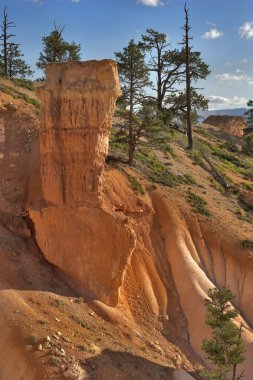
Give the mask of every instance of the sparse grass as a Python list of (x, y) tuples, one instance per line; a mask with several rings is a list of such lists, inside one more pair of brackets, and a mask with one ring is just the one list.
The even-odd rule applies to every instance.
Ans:
[(180, 184), (178, 177), (168, 171), (168, 169), (158, 158), (151, 148), (145, 147), (137, 152), (136, 160), (143, 165), (141, 169), (145, 171), (149, 178), (155, 182), (156, 182), (169, 187), (174, 187)]
[(225, 193), (225, 190), (223, 186), (212, 177), (209, 178), (209, 179), (212, 187), (216, 189), (218, 191), (222, 193)]
[(90, 328), (85, 321), (84, 321), (77, 316), (75, 315), (71, 315), (69, 318), (71, 319), (82, 327), (88, 330), (90, 330)]
[(53, 299), (51, 303), (52, 305), (53, 306), (61, 309), (65, 309), (68, 305), (63, 300), (59, 299), (55, 298), (57, 299)]
[(189, 157), (191, 158), (194, 165), (202, 165), (203, 163), (203, 159), (201, 153), (197, 150), (191, 150), (193, 151), (189, 151)]
[(212, 136), (210, 132), (208, 131), (203, 127), (196, 127), (195, 129), (194, 127), (194, 132), (195, 132), (200, 135), (207, 138), (212, 138)]
[(253, 240), (247, 239), (246, 239), (242, 241), (241, 244), (243, 248), (249, 249), (253, 249)]
[(134, 176), (128, 175), (128, 178), (130, 182), (132, 187), (136, 194), (140, 195), (144, 195), (145, 193), (145, 191), (143, 187)]
[(29, 96), (25, 94), (20, 92), (16, 89), (5, 85), (6, 86), (1, 85), (0, 88), (0, 92), (2, 92), (11, 96), (17, 99), (21, 99), (25, 101), (27, 103), (32, 105), (36, 108), (39, 109), (40, 107), (40, 103), (38, 99), (29, 97)]
[(33, 81), (26, 79), (18, 78), (14, 78), (16, 79), (12, 79), (12, 82), (18, 86), (25, 88), (31, 91), (35, 91), (35, 86), (33, 82)]
[(188, 201), (192, 207), (194, 211), (198, 213), (206, 216), (210, 216), (211, 214), (207, 208), (207, 203), (202, 197), (195, 194), (190, 191), (188, 191), (187, 198)]
[(192, 186), (197, 184), (195, 180), (191, 174), (185, 174), (181, 176), (179, 176), (179, 180), (180, 179), (182, 183), (189, 185), (193, 185)]
[(249, 191), (253, 191), (253, 183), (241, 182), (240, 185), (244, 188)]
[(238, 209), (236, 212), (236, 214), (239, 220), (241, 220), (250, 224), (253, 224), (253, 216), (248, 212), (241, 209)]

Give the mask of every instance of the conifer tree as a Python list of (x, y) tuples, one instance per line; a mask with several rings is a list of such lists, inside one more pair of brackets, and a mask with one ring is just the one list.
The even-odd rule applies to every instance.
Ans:
[(27, 76), (32, 76), (33, 72), (29, 66), (25, 62), (22, 58), (23, 56), (19, 48), (19, 44), (12, 41), (12, 38), (16, 36), (10, 32), (9, 29), (15, 27), (15, 24), (9, 20), (7, 12), (7, 7), (4, 8), (3, 19), (2, 23), (0, 26), (2, 30), (2, 35), (1, 33), (0, 39), (2, 47), (0, 59), (0, 65), (1, 75), (11, 78), (15, 77), (19, 77), (23, 78)]
[(149, 53), (150, 57), (148, 64), (148, 70), (156, 75), (156, 82), (153, 90), (156, 92), (156, 105), (158, 111), (164, 111), (164, 104), (167, 94), (175, 92), (175, 85), (180, 82), (180, 75), (182, 75), (180, 69), (182, 66), (182, 55), (178, 49), (170, 49), (166, 33), (161, 33), (150, 28), (146, 30), (146, 34), (142, 36), (141, 46), (144, 50), (144, 51)]
[(186, 105), (185, 109), (186, 117), (187, 135), (188, 139), (188, 149), (191, 150), (193, 149), (192, 124), (192, 112), (193, 94), (194, 91), (196, 95), (196, 90), (192, 85), (192, 83), (200, 79), (205, 79), (210, 72), (207, 65), (202, 61), (200, 52), (193, 52), (189, 41), (193, 39), (189, 34), (191, 28), (189, 24), (189, 11), (185, 4), (184, 8), (185, 16), (185, 23), (182, 28), (184, 32), (182, 45), (183, 45), (182, 53), (183, 55), (183, 61), (185, 68), (184, 72), (185, 80), (185, 93)]
[(54, 30), (47, 36), (42, 37), (43, 45), (43, 50), (40, 54), (38, 61), (36, 64), (39, 69), (45, 70), (45, 65), (54, 62), (77, 61), (81, 60), (80, 53), (81, 48), (80, 44), (76, 44), (75, 42), (69, 43), (65, 41), (62, 35), (65, 27), (61, 27), (54, 24)]
[(121, 112), (121, 117), (123, 117), (125, 121), (127, 130), (128, 154), (128, 162), (132, 164), (134, 157), (135, 151), (147, 123), (147, 118), (143, 113), (143, 109), (145, 97), (145, 88), (149, 83), (149, 75), (142, 50), (139, 44), (136, 44), (132, 39), (126, 48), (123, 49), (123, 52), (116, 52), (115, 54), (122, 86), (123, 95), (121, 100)]
[(33, 75), (33, 71), (31, 70), (30, 66), (26, 64), (24, 60), (22, 59), (23, 55), (20, 50), (18, 44), (12, 42), (9, 44), (8, 55), (8, 66), (7, 73), (9, 78), (19, 77), (24, 78), (28, 76), (32, 76)]
[(234, 296), (230, 290), (226, 288), (219, 290), (216, 288), (208, 290), (208, 298), (204, 300), (207, 308), (206, 323), (212, 330), (212, 334), (211, 339), (205, 339), (202, 343), (202, 350), (207, 354), (207, 358), (216, 366), (216, 369), (204, 372), (205, 378), (216, 380), (238, 380), (244, 377), (243, 372), (237, 375), (237, 365), (242, 363), (245, 359), (244, 354), (244, 348), (241, 340), (243, 329), (242, 323), (239, 328), (232, 320), (240, 314), (231, 305), (231, 301), (233, 300)]
[(4, 7), (3, 18), (3, 20), (1, 26), (2, 33), (0, 37), (2, 48), (1, 54), (2, 74), (7, 77), (8, 75), (8, 59), (9, 47), (10, 43), (9, 41), (12, 37), (16, 36), (8, 30), (16, 26), (15, 25), (14, 22), (8, 20), (7, 7)]

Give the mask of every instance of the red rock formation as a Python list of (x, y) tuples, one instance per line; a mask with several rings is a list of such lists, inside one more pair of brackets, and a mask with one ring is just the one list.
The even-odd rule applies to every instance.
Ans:
[(30, 215), (35, 225), (37, 241), (47, 260), (58, 267), (76, 281), (80, 288), (108, 304), (117, 304), (119, 291), (135, 242), (133, 234), (124, 219), (116, 216), (99, 207), (101, 202), (104, 162), (107, 151), (111, 122), (116, 100), (120, 93), (116, 64), (112, 60), (68, 63), (55, 63), (47, 66), (47, 84), (39, 89), (38, 94), (42, 102), (40, 147), (41, 153), (41, 171), (42, 193), (45, 207), (30, 210)]
[(204, 122), (205, 124), (209, 124), (219, 128), (224, 131), (238, 137), (243, 137), (243, 131), (246, 127), (246, 125), (243, 117), (239, 116), (216, 115), (215, 115), (211, 115), (207, 117)]
[(42, 103), (41, 122), (41, 142), (40, 146), (41, 156), (41, 168), (42, 190), (46, 203), (58, 205), (62, 204), (75, 206), (98, 205), (102, 189), (102, 177), (105, 157), (108, 149), (108, 139), (111, 126), (111, 120), (115, 106), (115, 102), (120, 93), (120, 86), (118, 80), (115, 62), (109, 61), (95, 61), (68, 63), (54, 63), (47, 68), (47, 82), (45, 86), (39, 88), (38, 95)]

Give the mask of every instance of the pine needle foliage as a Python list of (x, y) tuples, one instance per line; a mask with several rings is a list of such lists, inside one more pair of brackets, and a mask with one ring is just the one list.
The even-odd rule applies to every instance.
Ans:
[(202, 343), (202, 349), (206, 354), (208, 359), (213, 363), (216, 368), (210, 371), (205, 371), (203, 374), (206, 379), (221, 380), (238, 380), (244, 378), (243, 371), (237, 376), (237, 366), (242, 363), (245, 359), (244, 353), (245, 351), (241, 338), (242, 338), (243, 328), (242, 323), (239, 328), (232, 320), (240, 314), (231, 305), (231, 301), (233, 300), (234, 296), (231, 291), (227, 288), (220, 290), (216, 288), (208, 290), (208, 297), (210, 298), (205, 299), (205, 306), (207, 307), (206, 324), (211, 328), (212, 332), (211, 339), (204, 339)]

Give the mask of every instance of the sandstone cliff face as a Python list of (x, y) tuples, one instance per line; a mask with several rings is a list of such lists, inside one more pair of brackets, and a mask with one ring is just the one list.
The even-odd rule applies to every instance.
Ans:
[(9, 95), (0, 92), (0, 170), (1, 174), (0, 189), (2, 193), (11, 204), (15, 205), (20, 205), (24, 203), (26, 199), (26, 188), (29, 177), (37, 164), (36, 156), (38, 151), (38, 125), (38, 121), (35, 117), (33, 107), (25, 104), (20, 99), (14, 99)]
[(43, 196), (47, 204), (60, 205), (64, 204), (79, 207), (87, 205), (98, 206), (102, 190), (102, 177), (105, 157), (108, 149), (108, 141), (111, 125), (111, 121), (115, 106), (115, 102), (120, 93), (120, 86), (118, 81), (116, 65), (111, 61), (90, 61), (85, 63), (79, 62), (63, 64), (54, 63), (47, 68), (47, 80), (46, 85), (38, 89), (38, 95), (42, 103), (41, 120), (40, 145), (42, 190)]
[[(118, 173), (111, 173), (110, 192), (106, 193), (111, 205), (124, 204), (126, 213), (131, 217), (137, 240), (136, 247), (132, 255), (131, 262), (126, 274), (122, 294), (127, 294), (129, 286), (136, 283), (140, 286), (135, 289), (135, 294), (141, 294), (148, 306), (146, 313), (152, 312), (163, 324), (162, 331), (167, 336), (170, 323), (179, 340), (182, 333), (183, 343), (189, 342), (194, 351), (205, 361), (205, 355), (201, 349), (202, 341), (209, 336), (210, 331), (205, 323), (206, 309), (204, 301), (210, 288), (228, 286), (236, 297), (233, 304), (240, 312), (241, 316), (238, 321), (242, 321), (245, 328), (243, 337), (246, 348), (246, 355), (247, 359), (241, 368), (245, 370), (246, 378), (251, 378), (253, 371), (253, 366), (251, 358), (253, 354), (253, 295), (251, 290), (253, 282), (253, 267), (252, 254), (244, 250), (240, 245), (236, 245), (232, 236), (225, 236), (223, 231), (206, 218), (201, 218), (185, 213), (180, 206), (180, 199), (175, 193), (170, 196), (168, 192), (157, 189), (147, 189), (147, 195), (142, 198), (142, 207), (138, 206), (138, 201), (131, 194), (120, 190), (128, 188), (123, 175)], [(134, 314), (134, 306), (130, 312)]]
[[(34, 208), (30, 210), (30, 215), (35, 225), (36, 239), (46, 259), (71, 277), (78, 285), (82, 289), (92, 297), (98, 298), (108, 304), (116, 304), (126, 268), (135, 243), (134, 235), (124, 219), (111, 214), (100, 208), (103, 179), (104, 160), (107, 153), (110, 128), (116, 100), (120, 93), (116, 64), (112, 61), (107, 60), (99, 62), (95, 61), (70, 63), (52, 64), (47, 67), (47, 84), (37, 91), (42, 104), (40, 141), (41, 167), (41, 183), (44, 206), (38, 210)], [(114, 238), (109, 245), (106, 237), (112, 233)]]
[(243, 117), (239, 116), (216, 115), (215, 115), (211, 115), (207, 117), (204, 122), (205, 124), (209, 124), (219, 128), (232, 135), (239, 137), (243, 137), (243, 131), (246, 127), (246, 125)]

